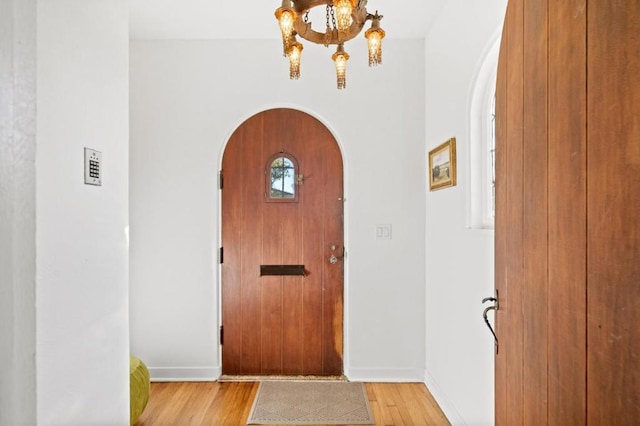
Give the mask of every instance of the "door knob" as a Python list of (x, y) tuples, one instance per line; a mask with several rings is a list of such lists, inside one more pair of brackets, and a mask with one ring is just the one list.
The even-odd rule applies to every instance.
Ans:
[(488, 316), (488, 312), (492, 310), (497, 311), (499, 306), (498, 303), (498, 294), (496, 289), (496, 297), (487, 297), (482, 300), (482, 304), (485, 304), (487, 302), (494, 302), (494, 304), (485, 308), (483, 312), (483, 318), (485, 323), (494, 337), (496, 354), (498, 353), (499, 344), (497, 336), (494, 330), (489, 321)]
[(338, 258), (333, 254), (332, 254), (329, 259), (329, 262), (332, 264), (336, 264), (338, 262)]

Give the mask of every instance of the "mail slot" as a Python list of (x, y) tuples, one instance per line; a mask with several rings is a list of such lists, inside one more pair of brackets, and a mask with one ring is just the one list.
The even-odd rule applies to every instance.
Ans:
[(304, 265), (260, 265), (260, 276), (305, 276), (305, 269)]

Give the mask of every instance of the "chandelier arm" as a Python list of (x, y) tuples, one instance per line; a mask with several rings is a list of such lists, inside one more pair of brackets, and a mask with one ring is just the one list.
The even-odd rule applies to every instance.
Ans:
[[(367, 20), (370, 19), (366, 9), (354, 9), (352, 16), (352, 23), (347, 34), (342, 36), (339, 35), (334, 31), (329, 39), (327, 39), (325, 33), (321, 33), (313, 30), (310, 22), (304, 22), (301, 16), (305, 13), (305, 9), (298, 13), (298, 16), (294, 23), (294, 29), (299, 36), (308, 41), (318, 44), (338, 45), (353, 39), (360, 34)], [(307, 0), (310, 2), (318, 2), (325, 5), (326, 0)], [(297, 11), (297, 3), (296, 8)]]
[(302, 13), (315, 7), (323, 5), (332, 5), (333, 0), (294, 0), (292, 1), (294, 9), (299, 13)]

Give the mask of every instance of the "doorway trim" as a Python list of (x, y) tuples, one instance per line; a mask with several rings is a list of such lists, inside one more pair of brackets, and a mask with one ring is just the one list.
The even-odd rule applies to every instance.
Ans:
[[(343, 212), (344, 216), (343, 229), (344, 246), (347, 250), (344, 260), (343, 293), (343, 374), (347, 379), (350, 374), (350, 361), (349, 317), (350, 309), (349, 291), (350, 285), (350, 270), (348, 258), (350, 221), (350, 214), (349, 201), (350, 197), (349, 190), (350, 163), (345, 151), (339, 131), (331, 125), (328, 119), (315, 111), (297, 104), (287, 102), (262, 105), (243, 112), (228, 128), (224, 141), (219, 150), (216, 166), (215, 177), (221, 169), (224, 153), (233, 134), (242, 124), (252, 117), (262, 112), (273, 109), (282, 108), (293, 109), (307, 114), (316, 119), (331, 133), (339, 148), (343, 163), (343, 190), (345, 200)], [(217, 270), (214, 295), (216, 293), (218, 312), (215, 330), (219, 330), (222, 323), (222, 271), (219, 263), (216, 259), (216, 266)], [(217, 228), (217, 236), (213, 252), (217, 253), (222, 243), (222, 192), (219, 187), (219, 183), (215, 183), (217, 194)], [(222, 369), (222, 349), (219, 340), (216, 343), (219, 364), (217, 370), (220, 376)]]

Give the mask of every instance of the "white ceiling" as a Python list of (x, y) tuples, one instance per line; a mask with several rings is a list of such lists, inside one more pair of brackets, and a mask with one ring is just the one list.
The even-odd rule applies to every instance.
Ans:
[[(130, 21), (131, 39), (272, 39), (279, 38), (279, 32), (274, 14), (275, 9), (281, 5), (281, 0), (233, 0), (229, 1), (215, 0), (130, 0)], [(432, 23), (447, 0), (368, 0), (367, 9), (371, 14), (377, 10), (385, 17), (380, 24), (386, 32), (388, 38), (424, 38)], [(314, 25), (315, 30), (321, 25)]]

